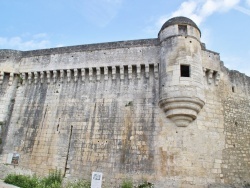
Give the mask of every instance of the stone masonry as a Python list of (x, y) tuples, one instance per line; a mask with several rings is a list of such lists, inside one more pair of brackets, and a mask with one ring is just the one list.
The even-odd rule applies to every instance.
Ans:
[(85, 45), (29, 51), (0, 50), (0, 174), (1, 178), (12, 172), (46, 175), (52, 170), (60, 169), (66, 179), (74, 179), (79, 178), (90, 179), (92, 171), (103, 172), (103, 187), (116, 187), (124, 179), (131, 178), (135, 182), (146, 180), (154, 183), (156, 187), (224, 187), (236, 186), (241, 187), (250, 182), (250, 118), (250, 104), (249, 100), (250, 88), (250, 78), (243, 74), (236, 71), (230, 71), (223, 64), (218, 53), (206, 49), (205, 44), (200, 41), (201, 32), (193, 21), (184, 17), (176, 17), (167, 21), (162, 27), (157, 38), (131, 41), (127, 41)]

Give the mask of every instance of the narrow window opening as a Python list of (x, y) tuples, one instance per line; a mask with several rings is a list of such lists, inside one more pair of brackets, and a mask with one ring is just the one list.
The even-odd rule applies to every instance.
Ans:
[(188, 65), (181, 65), (180, 70), (181, 68), (180, 73), (181, 71), (181, 77), (190, 77), (190, 66)]
[(232, 92), (235, 93), (235, 86), (232, 86)]
[(182, 35), (187, 35), (187, 25), (178, 25), (179, 34)]

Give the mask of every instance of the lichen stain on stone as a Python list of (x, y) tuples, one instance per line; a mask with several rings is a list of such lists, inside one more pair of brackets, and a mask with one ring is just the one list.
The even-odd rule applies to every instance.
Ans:
[(122, 165), (125, 165), (126, 163), (129, 159), (129, 154), (131, 146), (131, 143), (130, 138), (132, 135), (132, 126), (133, 120), (132, 122), (131, 112), (130, 108), (125, 108), (124, 117), (124, 122), (123, 127), (124, 125), (124, 131), (122, 133), (122, 151), (120, 161)]
[(160, 159), (161, 167), (160, 165), (161, 174), (162, 176), (166, 176), (167, 174), (167, 152), (165, 151), (163, 151), (162, 147), (159, 148), (160, 152)]

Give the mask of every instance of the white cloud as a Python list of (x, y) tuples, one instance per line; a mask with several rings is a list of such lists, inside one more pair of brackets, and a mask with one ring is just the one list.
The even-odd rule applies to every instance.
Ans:
[(90, 0), (92, 1), (86, 0), (80, 0), (82, 1), (78, 1), (74, 6), (76, 6), (76, 10), (80, 13), (78, 14), (82, 14), (84, 18), (93, 24), (98, 26), (100, 27), (104, 27), (110, 23), (116, 16), (122, 4), (123, 0)]
[(9, 37), (11, 38), (4, 37), (0, 37), (0, 48), (5, 49), (9, 49), (24, 50), (28, 50), (37, 49), (48, 48), (50, 45), (50, 41), (44, 37), (48, 36), (44, 33), (45, 34), (37, 34), (30, 37), (29, 38), (31, 39), (26, 39), (26, 40), (22, 37), (16, 36), (18, 37)]
[(250, 0), (246, 0), (246, 4), (250, 7)]
[(193, 0), (189, 0), (184, 2), (183, 2), (179, 8), (179, 9), (173, 12), (170, 17), (181, 16), (185, 16), (190, 18), (195, 21), (197, 25), (200, 25), (205, 19), (211, 15), (216, 12), (224, 12), (228, 11), (236, 6), (240, 3), (240, 0)]
[[(153, 32), (157, 33), (162, 25), (169, 19), (173, 17), (179, 16), (183, 16), (187, 17), (191, 19), (199, 26), (200, 26), (200, 24), (206, 20), (206, 18), (217, 12), (223, 13), (233, 9), (240, 11), (246, 14), (248, 14), (248, 10), (241, 7), (239, 9), (239, 5), (241, 1), (242, 0), (187, 0), (182, 3), (181, 4), (178, 9), (170, 14), (161, 16), (155, 23), (155, 25), (153, 28), (152, 26), (145, 29), (146, 32), (150, 34)], [(246, 0), (246, 1), (250, 1), (250, 0)]]
[(245, 14), (250, 16), (250, 9), (247, 9), (241, 6), (236, 6), (235, 9)]

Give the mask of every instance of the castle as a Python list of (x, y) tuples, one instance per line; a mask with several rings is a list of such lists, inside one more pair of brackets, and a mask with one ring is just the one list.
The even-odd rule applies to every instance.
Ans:
[(220, 59), (219, 53), (208, 50), (200, 40), (201, 32), (193, 21), (185, 17), (176, 17), (169, 20), (162, 26), (157, 38), (151, 39), (94, 44), (29, 51), (0, 50), (0, 168), (0, 178), (12, 172), (45, 174), (54, 169), (60, 169), (66, 178), (81, 178), (90, 179), (92, 171), (103, 172), (103, 184), (108, 187), (113, 187), (124, 178), (132, 178), (135, 182), (144, 179), (155, 184), (155, 187), (202, 187), (222, 185), (241, 185), (250, 182), (250, 78), (240, 72), (228, 70)]

